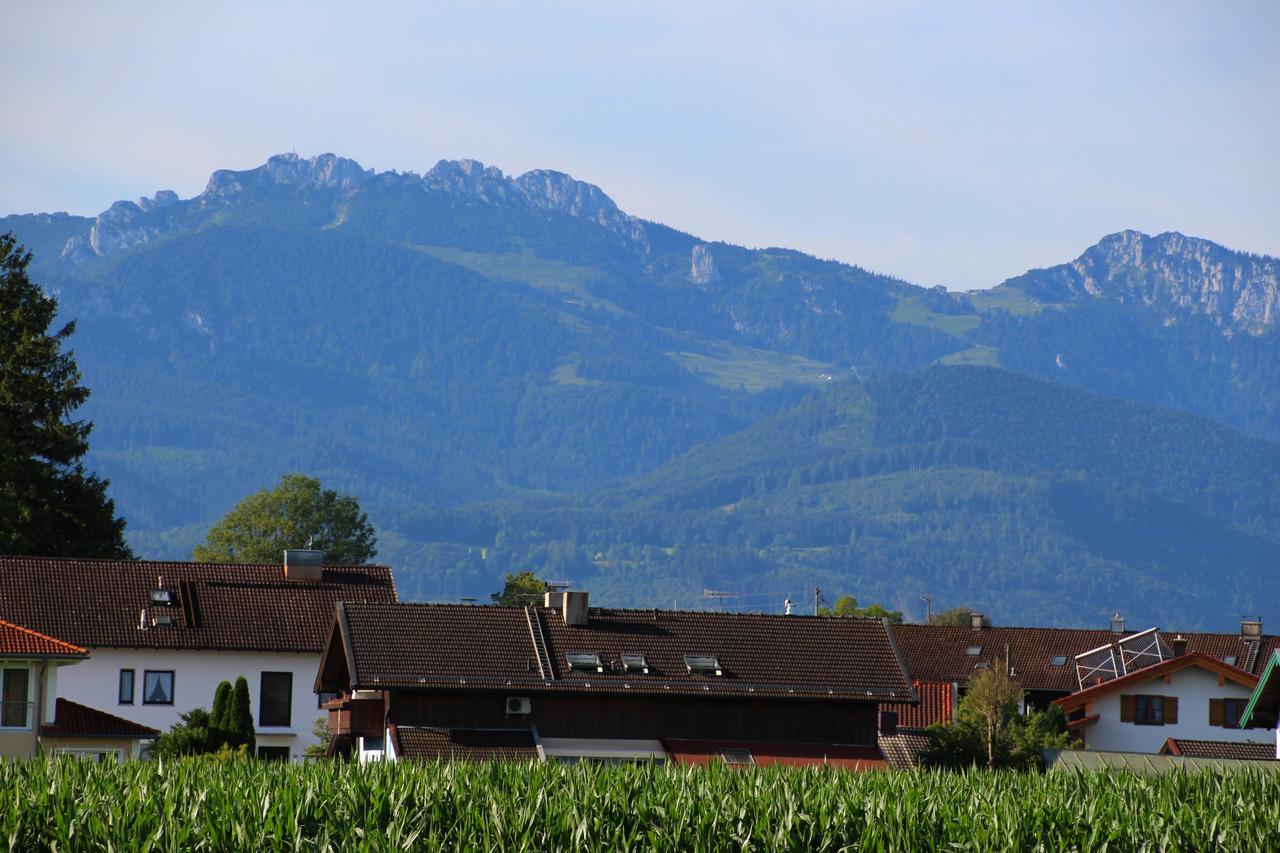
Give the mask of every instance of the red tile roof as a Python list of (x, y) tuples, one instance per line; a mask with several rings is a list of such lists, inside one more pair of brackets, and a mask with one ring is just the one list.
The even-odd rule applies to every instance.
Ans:
[(899, 703), (883, 703), (880, 707), (880, 712), (889, 711), (897, 713), (899, 727), (922, 729), (934, 724), (945, 724), (952, 720), (955, 709), (952, 682), (922, 682), (916, 681), (914, 685), (919, 697), (919, 705)]
[[(1073, 661), (1074, 656), (1137, 632), (1118, 635), (1107, 630), (1023, 627), (988, 627), (977, 631), (965, 626), (932, 626), (901, 624), (894, 626), (894, 632), (912, 678), (924, 681), (965, 683), (973, 674), (977, 664), (995, 665), (1004, 659), (1007, 647), (1016, 679), (1025, 689), (1070, 692), (1079, 688)], [(1238, 634), (1184, 633), (1188, 652), (1198, 652), (1220, 660), (1233, 655), (1237, 666), (1244, 667), (1253, 645)], [(1280, 646), (1280, 637), (1266, 636), (1261, 639), (1252, 663), (1255, 673), (1272, 649)], [(1179, 632), (1161, 630), (1161, 635), (1168, 645)], [(1065, 665), (1052, 666), (1054, 656), (1065, 656)], [(976, 656), (967, 653), (971, 645), (980, 648)]]
[(1065, 711), (1070, 712), (1101, 696), (1174, 672), (1194, 666), (1222, 676), (1250, 689), (1255, 687), (1258, 679), (1249, 673), (1226, 664), (1215, 658), (1196, 652), (1191, 652), (1140, 669), (1123, 676), (1105, 681), (1088, 688), (1054, 700), (1054, 704), (1061, 705)]
[(671, 759), (677, 763), (707, 765), (721, 758), (721, 750), (744, 750), (750, 753), (755, 765), (766, 766), (777, 764), (789, 766), (825, 766), (853, 770), (872, 770), (887, 769), (888, 763), (877, 746), (866, 746), (830, 744), (781, 743), (750, 741), (708, 741), (673, 739), (662, 739)]
[(922, 753), (930, 746), (930, 739), (921, 729), (899, 729), (894, 735), (878, 735), (877, 744), (889, 766), (895, 769), (908, 769), (919, 766)]
[(456, 760), (479, 761), (497, 760), (518, 761), (536, 761), (540, 759), (531, 729), (476, 729), (393, 726), (392, 733), (397, 755), (402, 758), (421, 760)]
[[(324, 567), (322, 581), (285, 581), (281, 565), (244, 565), (79, 559), (56, 559), (0, 556), (0, 617), (88, 648), (145, 648), (319, 652), (324, 645), (337, 600), (388, 602), (397, 600), (390, 569), (376, 566)], [(149, 594), (162, 580), (173, 601), (172, 605), (153, 605)], [(173, 624), (138, 628), (144, 608), (149, 619), (168, 618)]]
[(109, 737), (143, 739), (155, 738), (161, 733), (157, 730), (63, 698), (57, 698), (56, 703), (55, 723), (41, 726), (41, 735), (53, 737)]
[(1168, 738), (1160, 750), (1160, 754), (1179, 755), (1186, 757), (1244, 760), (1277, 760), (1275, 744), (1271, 743), (1258, 743), (1231, 741), (1216, 741), (1172, 738)]
[[(324, 689), (416, 686), (626, 693), (783, 696), (866, 701), (913, 700), (913, 693), (885, 623), (872, 619), (831, 619), (706, 612), (592, 609), (588, 626), (566, 626), (557, 610), (538, 608), (410, 604), (384, 605), (347, 603), (339, 608), (339, 629), (331, 653), (347, 655), (353, 684), (328, 684)], [(723, 671), (721, 676), (690, 674), (684, 655), (716, 655)], [(599, 654), (605, 672), (570, 671), (565, 655), (576, 652)], [(545, 678), (533, 643), (530, 618), (541, 628), (553, 673)], [(649, 673), (624, 673), (619, 663), (621, 654), (644, 654)]]
[(89, 654), (86, 649), (4, 620), (0, 619), (0, 657), (35, 657), (46, 658), (85, 657)]

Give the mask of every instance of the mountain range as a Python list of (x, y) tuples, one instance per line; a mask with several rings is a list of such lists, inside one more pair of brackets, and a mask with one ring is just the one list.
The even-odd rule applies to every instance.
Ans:
[(1110, 234), (1070, 263), (1028, 272), (987, 290), (955, 294), (781, 248), (753, 249), (702, 239), (625, 213), (599, 188), (547, 170), (512, 177), (473, 161), (442, 161), (424, 174), (371, 171), (346, 158), (278, 155), (254, 170), (214, 172), (204, 192), (187, 200), (165, 190), (87, 218), (60, 213), (7, 216), (0, 223), (34, 252), (32, 274), (79, 323), (72, 345), (92, 396), (85, 413), (95, 421), (90, 464), (108, 477), (136, 549), (148, 557), (181, 557), (236, 500), (297, 470), (358, 496), (380, 531), (381, 555), (408, 596), (450, 598), (494, 591), (503, 572), (528, 567), (584, 583), (615, 604), (694, 604), (704, 585), (739, 591), (739, 605), (769, 607), (814, 585), (917, 610), (920, 595), (990, 610), (996, 618), (1094, 624), (1113, 606), (1189, 628), (1222, 625), (1277, 600), (1271, 582), (1280, 541), (1280, 333), (1280, 261), (1178, 234)]

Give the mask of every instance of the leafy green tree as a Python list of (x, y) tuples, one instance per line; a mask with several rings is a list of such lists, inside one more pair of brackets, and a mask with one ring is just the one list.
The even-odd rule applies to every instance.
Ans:
[(498, 604), (506, 606), (521, 606), (538, 603), (541, 599), (547, 587), (544, 581), (540, 579), (531, 571), (522, 571), (514, 573), (506, 573), (503, 591), (491, 594), (491, 599)]
[(232, 730), (233, 726), (232, 713), (233, 687), (229, 681), (222, 680), (216, 689), (209, 724), (212, 733), (215, 738), (221, 737), (223, 743), (229, 743), (232, 737)]
[(311, 734), (316, 738), (318, 742), (307, 747), (305, 751), (305, 757), (311, 759), (325, 758), (333, 739), (333, 735), (329, 727), (327, 717), (316, 717), (310, 729)]
[[(932, 615), (930, 623), (931, 625), (970, 627), (971, 623), (971, 616), (974, 611), (970, 607), (958, 606)], [(983, 616), (983, 627), (990, 627), (991, 623), (989, 617)]]
[(236, 680), (232, 693), (230, 731), (235, 746), (245, 745), (250, 754), (254, 753), (256, 748), (256, 737), (250, 703), (250, 697), (248, 683), (244, 676), (239, 676)]
[(318, 480), (297, 474), (287, 474), (274, 489), (260, 491), (243, 499), (208, 532), (205, 543), (194, 548), (194, 559), (200, 562), (269, 563), (280, 562), (284, 549), (311, 547), (325, 550), (325, 563), (350, 565), (367, 563), (376, 553), (375, 533), (355, 498), (322, 488)]
[(206, 754), (217, 750), (211, 728), (211, 716), (208, 710), (200, 706), (187, 712), (180, 713), (180, 722), (173, 724), (168, 732), (162, 734), (155, 740), (154, 752), (159, 757), (171, 757)]
[(891, 611), (879, 604), (873, 604), (866, 607), (860, 607), (857, 600), (854, 596), (846, 594), (837, 597), (834, 606), (819, 608), (818, 615), (826, 617), (845, 618), (867, 617), (872, 618), (885, 618), (894, 623), (901, 623), (903, 619), (902, 611)]
[(124, 538), (124, 520), (116, 517), (113, 502), (106, 496), (107, 481), (85, 471), (83, 460), (92, 423), (70, 417), (89, 397), (71, 353), (62, 348), (75, 329), (73, 320), (54, 333), (49, 331), (57, 311), (56, 300), (44, 294), (26, 274), (31, 255), (21, 248), (11, 234), (0, 235), (0, 553), (48, 556), (133, 558)]

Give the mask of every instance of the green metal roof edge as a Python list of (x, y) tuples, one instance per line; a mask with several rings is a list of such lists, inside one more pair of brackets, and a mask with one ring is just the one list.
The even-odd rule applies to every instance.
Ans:
[(1270, 658), (1260, 676), (1254, 692), (1238, 724), (1238, 728), (1246, 728), (1252, 719), (1255, 709), (1269, 680), (1280, 666), (1280, 649), (1274, 649)]

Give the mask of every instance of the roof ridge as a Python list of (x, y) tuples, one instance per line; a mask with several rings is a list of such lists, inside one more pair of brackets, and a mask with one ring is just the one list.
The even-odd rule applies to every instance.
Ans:
[(88, 655), (87, 649), (52, 636), (26, 627), (22, 625), (4, 619), (0, 619), (0, 627), (6, 627), (14, 629), (74, 650), (75, 654)]
[[(136, 565), (194, 566), (218, 568), (283, 568), (283, 562), (275, 563), (262, 563), (206, 562), (191, 560), (160, 560), (117, 558), (40, 556), (34, 555), (8, 555), (0, 554), (0, 561), (31, 561), (69, 563), (110, 563)], [(339, 564), (326, 564), (321, 567), (327, 569), (374, 568), (391, 569), (391, 565), (378, 563), (360, 564), (343, 563)]]

